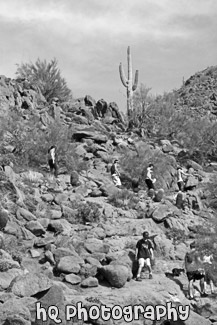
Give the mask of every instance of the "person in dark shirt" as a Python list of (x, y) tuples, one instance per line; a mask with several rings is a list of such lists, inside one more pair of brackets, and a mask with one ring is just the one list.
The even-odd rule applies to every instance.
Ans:
[(187, 277), (189, 282), (188, 289), (189, 299), (194, 299), (194, 291), (193, 282), (197, 280), (200, 280), (200, 285), (201, 297), (206, 296), (204, 283), (205, 277), (205, 272), (203, 264), (203, 262), (200, 257), (199, 253), (196, 249), (196, 244), (197, 243), (193, 242), (190, 245), (190, 251), (186, 253), (185, 258), (185, 268)]
[(151, 259), (154, 259), (153, 249), (153, 245), (149, 238), (149, 234), (146, 230), (143, 234), (143, 238), (137, 242), (136, 247), (136, 258), (138, 262), (139, 266), (137, 273), (136, 281), (142, 281), (141, 278), (141, 272), (144, 266), (145, 266), (148, 268), (149, 274), (149, 279), (151, 279), (153, 278), (151, 265)]

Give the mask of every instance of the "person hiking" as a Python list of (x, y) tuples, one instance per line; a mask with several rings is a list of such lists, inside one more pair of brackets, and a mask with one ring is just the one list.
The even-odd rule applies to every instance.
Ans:
[(193, 282), (195, 282), (195, 280), (200, 280), (200, 286), (201, 296), (204, 297), (206, 296), (204, 283), (205, 277), (205, 272), (202, 259), (200, 258), (199, 253), (196, 249), (196, 244), (197, 243), (193, 242), (190, 245), (190, 251), (186, 253), (184, 261), (185, 263), (185, 268), (187, 277), (189, 282), (188, 287), (189, 300), (190, 299), (194, 299), (194, 293)]
[(154, 165), (150, 163), (147, 169), (147, 172), (145, 181), (147, 186), (149, 190), (151, 189), (155, 189), (154, 184), (156, 181), (155, 177), (153, 180), (152, 176)]
[(146, 230), (144, 233), (143, 231), (143, 238), (138, 241), (136, 245), (136, 259), (138, 263), (138, 269), (136, 279), (136, 281), (142, 281), (141, 277), (141, 273), (144, 266), (145, 266), (148, 268), (149, 274), (149, 279), (152, 279), (153, 277), (152, 273), (151, 260), (155, 259), (154, 258), (153, 248), (154, 249), (152, 242), (149, 238), (149, 234)]
[(181, 190), (183, 193), (184, 189), (184, 182), (182, 176), (190, 176), (190, 174), (186, 173), (182, 170), (181, 166), (177, 166), (177, 184), (180, 192)]
[(121, 182), (120, 178), (120, 174), (117, 167), (118, 163), (118, 159), (115, 159), (111, 167), (111, 174), (114, 185), (118, 187), (122, 185)]
[(206, 252), (202, 259), (202, 260), (204, 267), (205, 272), (204, 285), (204, 293), (207, 294), (207, 285), (211, 286), (210, 287), (211, 293), (212, 294), (214, 293), (214, 289), (213, 278), (211, 270), (211, 266), (214, 259), (213, 256), (213, 254), (209, 254), (209, 252)]
[(50, 172), (52, 173), (54, 169), (54, 176), (57, 177), (58, 175), (57, 157), (57, 152), (56, 154), (57, 149), (56, 146), (51, 146), (48, 150), (48, 163), (50, 168)]

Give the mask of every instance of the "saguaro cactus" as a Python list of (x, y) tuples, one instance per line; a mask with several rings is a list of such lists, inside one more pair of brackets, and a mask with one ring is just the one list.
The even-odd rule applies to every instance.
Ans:
[(127, 51), (128, 70), (128, 78), (126, 78), (122, 65), (122, 63), (120, 63), (119, 67), (120, 77), (123, 84), (127, 89), (127, 111), (128, 117), (130, 117), (132, 113), (133, 107), (133, 93), (136, 89), (138, 84), (138, 70), (136, 70), (134, 83), (133, 84), (132, 75), (133, 77), (132, 68), (132, 63), (130, 50), (130, 46), (128, 46)]

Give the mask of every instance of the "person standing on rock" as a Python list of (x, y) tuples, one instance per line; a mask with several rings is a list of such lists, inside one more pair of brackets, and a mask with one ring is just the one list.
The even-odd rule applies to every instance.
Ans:
[(150, 239), (149, 238), (149, 234), (146, 230), (143, 234), (143, 238), (138, 241), (136, 245), (136, 258), (138, 262), (139, 267), (137, 272), (136, 281), (142, 281), (141, 277), (141, 273), (144, 266), (145, 266), (148, 268), (149, 274), (149, 279), (152, 279), (153, 277), (152, 273), (151, 260), (155, 259), (154, 258), (153, 250), (154, 248), (152, 243)]
[(122, 185), (121, 182), (120, 177), (120, 173), (119, 173), (117, 165), (118, 165), (118, 159), (115, 159), (111, 167), (111, 174), (113, 182), (116, 187), (118, 187)]
[(57, 149), (56, 146), (51, 146), (48, 150), (48, 163), (50, 168), (50, 172), (52, 173), (54, 169), (54, 176), (57, 177), (58, 175), (57, 157), (57, 152), (56, 154)]
[(201, 296), (204, 297), (206, 296), (205, 289), (204, 281), (205, 279), (205, 272), (204, 268), (203, 263), (199, 255), (199, 253), (196, 249), (196, 243), (194, 242), (190, 244), (190, 251), (186, 253), (185, 258), (185, 264), (186, 274), (189, 282), (188, 289), (189, 299), (194, 299), (194, 293), (193, 282), (195, 282), (195, 280), (200, 280), (200, 286)]
[(154, 184), (156, 181), (155, 177), (153, 180), (152, 176), (154, 165), (150, 163), (147, 169), (147, 172), (145, 181), (148, 188), (148, 190), (152, 189), (156, 189), (155, 188)]
[(182, 176), (189, 176), (191, 175), (186, 173), (182, 170), (181, 166), (178, 166), (177, 169), (177, 183), (179, 190), (179, 191), (183, 192), (184, 190), (184, 182)]

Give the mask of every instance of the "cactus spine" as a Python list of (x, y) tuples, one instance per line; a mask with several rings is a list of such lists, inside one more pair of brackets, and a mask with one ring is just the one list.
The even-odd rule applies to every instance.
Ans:
[(120, 77), (123, 84), (127, 89), (127, 111), (128, 117), (131, 117), (132, 116), (133, 106), (133, 93), (136, 89), (138, 84), (138, 70), (136, 70), (134, 82), (133, 84), (132, 75), (133, 77), (132, 68), (132, 63), (130, 50), (130, 46), (128, 46), (127, 51), (128, 72), (128, 80), (125, 76), (124, 71), (122, 65), (122, 63), (120, 63), (119, 67)]

